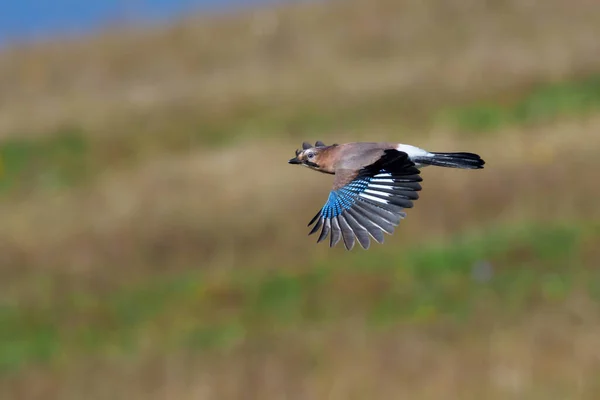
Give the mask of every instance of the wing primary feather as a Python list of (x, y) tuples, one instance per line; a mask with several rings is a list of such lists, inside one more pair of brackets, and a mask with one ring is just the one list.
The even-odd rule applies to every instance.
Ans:
[(383, 243), (384, 237), (383, 231), (366, 217), (358, 213), (355, 209), (350, 209), (346, 211), (361, 225), (366, 229), (369, 234), (373, 239), (379, 243)]
[(355, 238), (354, 233), (346, 220), (345, 213), (337, 217), (339, 226), (341, 230), (343, 242), (347, 250), (351, 250), (354, 246), (355, 242)]
[(359, 201), (353, 206), (357, 211), (364, 216), (369, 219), (371, 215), (377, 215), (385, 220), (389, 223), (393, 223), (397, 218), (394, 214), (373, 204), (369, 202), (363, 201)]
[[(421, 191), (422, 187), (420, 183), (415, 181), (398, 181), (400, 182), (395, 182), (395, 185), (400, 186), (404, 190)], [(373, 183), (378, 183), (374, 181)]]
[(339, 218), (335, 217), (331, 219), (331, 226), (330, 243), (330, 247), (335, 247), (333, 246), (337, 245), (341, 238), (341, 230), (338, 221), (338, 219)]
[(318, 218), (322, 216), (322, 212), (320, 210), (311, 220), (308, 224), (307, 226), (309, 227), (316, 221), (317, 221)]
[(413, 182), (418, 183), (423, 181), (423, 177), (418, 174), (404, 175), (396, 175), (394, 174), (393, 178), (399, 182)]
[(350, 213), (346, 212), (344, 215), (345, 219), (350, 227), (354, 233), (359, 243), (363, 249), (367, 250), (370, 246), (370, 240), (368, 231), (359, 223), (356, 220)]
[(321, 227), (323, 225), (324, 217), (322, 217), (318, 219), (316, 224), (315, 225), (309, 233), (309, 236), (317, 232)]
[(369, 190), (369, 194), (380, 193), (387, 193), (391, 195), (384, 198), (397, 197), (412, 200), (416, 200), (420, 197), (417, 191), (409, 190), (404, 190), (404, 188), (386, 187), (375, 187), (369, 186), (367, 190)]
[[(410, 200), (401, 198), (402, 197), (387, 196), (383, 194), (372, 193), (361, 193), (360, 197), (361, 197), (363, 201), (373, 202), (377, 201), (377, 204), (391, 204), (396, 205), (403, 208), (412, 208), (414, 203)], [(378, 202), (377, 199), (383, 200)]]
[(401, 216), (402, 212), (397, 212), (395, 213), (375, 205), (368, 202), (362, 202), (361, 200), (360, 204), (363, 208), (367, 209), (370, 213), (374, 213), (387, 220), (393, 224), (398, 225), (402, 217)]
[(389, 200), (389, 204), (390, 204), (403, 208), (413, 208), (414, 204), (412, 200), (410, 200), (399, 198), (393, 197)]
[(395, 191), (409, 191), (416, 192), (421, 191), (422, 188), (418, 182), (394, 183), (395, 182), (375, 181), (371, 180), (368, 188), (372, 190), (378, 190), (383, 189)]
[(404, 188), (400, 189), (402, 190), (396, 190), (393, 195), (394, 197), (399, 196), (400, 196), (405, 199), (412, 200), (418, 200), (420, 195), (417, 191), (409, 190), (404, 190)]
[(357, 213), (362, 214), (364, 217), (387, 233), (389, 234), (393, 233), (394, 229), (394, 225), (386, 219), (382, 217), (375, 212), (371, 211), (365, 207), (362, 207), (357, 204), (355, 207)]
[(330, 220), (325, 218), (323, 222), (323, 226), (319, 237), (317, 241), (317, 243), (318, 243), (324, 240), (330, 232), (331, 226)]
[(399, 215), (404, 214), (404, 209), (403, 207), (392, 204), (388, 204), (380, 203), (374, 204), (373, 202), (365, 201), (363, 198), (359, 201), (369, 204), (383, 209), (394, 214)]
[(418, 174), (411, 173), (410, 175), (403, 173), (393, 172), (395, 173), (387, 172), (383, 172), (380, 174), (375, 175), (372, 179), (375, 181), (380, 180), (393, 180), (394, 182), (401, 183), (416, 182), (414, 183), (422, 182), (423, 178)]

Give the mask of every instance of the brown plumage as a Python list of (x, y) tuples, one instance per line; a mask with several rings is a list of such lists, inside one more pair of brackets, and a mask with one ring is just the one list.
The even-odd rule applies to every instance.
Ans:
[(385, 142), (357, 142), (342, 144), (325, 145), (322, 141), (317, 141), (314, 146), (304, 141), (302, 150), (296, 150), (296, 155), (288, 163), (302, 165), (322, 173), (335, 175), (332, 189), (326, 203), (308, 225), (316, 224), (309, 234), (315, 233), (321, 228), (318, 243), (330, 235), (330, 247), (335, 246), (342, 238), (347, 249), (353, 249), (355, 237), (366, 250), (369, 246), (371, 237), (379, 243), (383, 243), (383, 232), (390, 234), (406, 215), (403, 209), (413, 207), (413, 201), (418, 199), (418, 193), (421, 189), (420, 168), (430, 165), (466, 169), (482, 169), (485, 162), (475, 153), (435, 153), (410, 145)]

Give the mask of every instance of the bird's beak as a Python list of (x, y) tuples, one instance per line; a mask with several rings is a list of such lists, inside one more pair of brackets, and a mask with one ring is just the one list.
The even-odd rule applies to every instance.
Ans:
[(301, 164), (302, 162), (296, 157), (293, 158), (288, 161), (289, 164)]

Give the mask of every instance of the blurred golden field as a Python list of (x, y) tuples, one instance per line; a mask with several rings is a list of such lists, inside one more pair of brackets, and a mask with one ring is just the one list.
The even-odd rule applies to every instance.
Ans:
[[(8, 48), (0, 56), (0, 399), (595, 399), (600, 397), (600, 206), (600, 41), (600, 3), (589, 0), (349, 0), (274, 6), (209, 17), (190, 16), (165, 27), (120, 27), (95, 35)], [(421, 196), (394, 234), (368, 251), (316, 244), (306, 225), (326, 200), (332, 178), (286, 164), (302, 142), (398, 141), (437, 151), (468, 151), (483, 155), (487, 167), (479, 172), (428, 167), (424, 172)]]

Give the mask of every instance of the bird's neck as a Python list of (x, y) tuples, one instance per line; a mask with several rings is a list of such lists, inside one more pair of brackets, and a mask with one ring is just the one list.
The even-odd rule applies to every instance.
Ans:
[(335, 174), (335, 164), (336, 158), (337, 146), (329, 146), (321, 151), (319, 154), (319, 167), (318, 171), (323, 173), (330, 174)]

